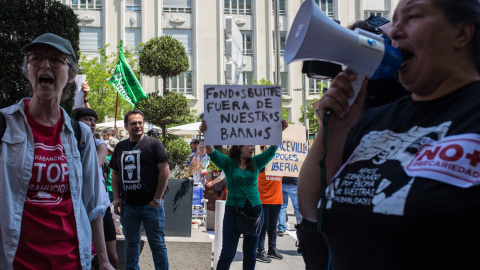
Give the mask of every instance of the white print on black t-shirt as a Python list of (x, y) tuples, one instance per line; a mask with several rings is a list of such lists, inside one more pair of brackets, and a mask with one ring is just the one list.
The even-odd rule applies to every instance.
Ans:
[(343, 204), (362, 205), (366, 207), (371, 207), (373, 213), (379, 213), (389, 215), (403, 215), (406, 200), (414, 179), (406, 173), (404, 168), (410, 163), (422, 146), (427, 142), (441, 140), (445, 135), (452, 122), (446, 122), (438, 126), (426, 128), (420, 127), (414, 127), (404, 133), (396, 133), (390, 130), (378, 131), (373, 131), (365, 135), (348, 160), (334, 177), (327, 188), (327, 209), (334, 208), (336, 203)]
[(415, 157), (406, 168), (406, 173), (413, 177), (423, 177), (437, 180), (445, 183), (464, 188), (470, 187), (480, 184), (480, 135), (476, 134), (460, 134), (462, 135), (449, 136), (440, 141), (427, 140)]
[(141, 188), (140, 180), (140, 156), (141, 150), (135, 150), (133, 151), (123, 151), (121, 157), (122, 175), (122, 179), (124, 186), (124, 190), (135, 190)]

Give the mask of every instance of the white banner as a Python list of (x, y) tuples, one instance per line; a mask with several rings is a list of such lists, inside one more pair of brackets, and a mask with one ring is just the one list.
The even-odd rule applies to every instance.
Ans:
[(283, 139), (277, 150), (274, 158), (265, 168), (265, 174), (270, 175), (281, 176), (298, 177), (299, 173), (307, 154), (306, 133), (305, 126), (293, 125), (289, 125), (287, 129), (285, 129), (282, 135)]
[(77, 75), (75, 78), (76, 87), (75, 98), (74, 109), (84, 107), (84, 95), (82, 89), (82, 85), (86, 80), (87, 75)]
[(280, 86), (267, 85), (204, 85), (204, 117), (208, 128), (205, 132), (205, 144), (210, 145), (278, 145), (282, 143), (282, 126), (281, 122), (282, 116), (282, 92)]

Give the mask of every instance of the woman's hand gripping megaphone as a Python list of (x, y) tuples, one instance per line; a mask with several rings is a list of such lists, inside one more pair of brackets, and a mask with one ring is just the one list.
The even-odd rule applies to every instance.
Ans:
[(348, 70), (347, 70), (340, 73), (333, 81), (330, 87), (323, 95), (321, 99), (313, 103), (312, 105), (320, 125), (322, 127), (322, 121), (326, 111), (331, 111), (333, 118), (329, 123), (328, 129), (334, 134), (339, 134), (336, 132), (343, 132), (347, 133), (353, 125), (357, 122), (362, 111), (366, 95), (368, 80), (365, 80), (365, 77)]

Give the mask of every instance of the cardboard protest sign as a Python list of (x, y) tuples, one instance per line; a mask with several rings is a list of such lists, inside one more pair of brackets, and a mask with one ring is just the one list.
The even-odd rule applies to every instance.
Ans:
[(294, 125), (289, 125), (287, 129), (285, 129), (282, 135), (283, 137), (282, 143), (279, 145), (274, 158), (265, 168), (265, 174), (268, 175), (283, 176), (298, 177), (299, 173), (307, 154), (306, 134), (306, 130), (304, 126)]
[(84, 95), (82, 89), (82, 85), (86, 80), (87, 75), (77, 75), (75, 78), (76, 87), (75, 96), (75, 100), (73, 109), (80, 108), (84, 107)]
[(281, 98), (282, 94), (281, 87), (272, 85), (204, 85), (204, 117), (208, 128), (205, 132), (205, 144), (210, 145), (276, 145), (281, 144), (282, 132), (282, 102)]

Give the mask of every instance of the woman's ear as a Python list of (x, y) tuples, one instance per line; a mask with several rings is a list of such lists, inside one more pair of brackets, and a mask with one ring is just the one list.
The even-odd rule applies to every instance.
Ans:
[(473, 23), (467, 22), (463, 22), (458, 24), (457, 29), (457, 34), (455, 42), (455, 46), (456, 48), (460, 48), (464, 47), (471, 41), (472, 41), (473, 37), (475, 34), (475, 27)]

